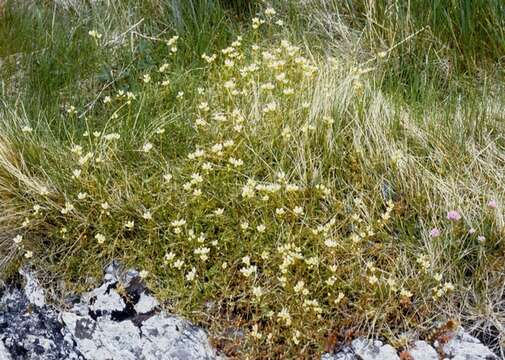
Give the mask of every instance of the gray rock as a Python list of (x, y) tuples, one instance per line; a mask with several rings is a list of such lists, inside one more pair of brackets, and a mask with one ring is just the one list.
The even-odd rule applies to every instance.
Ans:
[[(17, 289), (5, 289), (4, 293), (0, 300), (0, 359), (52, 360), (67, 359), (84, 359), (79, 351), (75, 347), (72, 339), (64, 335), (65, 331), (58, 319), (58, 313), (46, 306), (39, 306), (41, 298), (33, 295), (28, 298), (25, 292)], [(29, 286), (24, 289), (37, 290), (30, 287), (33, 283)], [(31, 304), (30, 299), (36, 302)]]
[(397, 355), (397, 351), (390, 345), (384, 344), (380, 341), (373, 341), (373, 342), (363, 338), (359, 338), (352, 341), (351, 345), (354, 352), (357, 355), (363, 360), (399, 360), (399, 356)]
[[(34, 276), (27, 271), (23, 271), (26, 284), (23, 291), (15, 289), (7, 289), (0, 299), (0, 360), (26, 359), (49, 360), (65, 359), (70, 360), (131, 360), (188, 359), (203, 360), (222, 359), (212, 347), (204, 330), (179, 317), (171, 315), (159, 310), (159, 303), (148, 292), (137, 272), (131, 270), (124, 273), (117, 263), (112, 263), (105, 271), (104, 282), (100, 287), (72, 300), (73, 305), (70, 310), (59, 312), (45, 305), (43, 292)], [(126, 290), (119, 292), (115, 290), (120, 286)]]
[(411, 356), (412, 356), (413, 360), (438, 360), (439, 356), (436, 350), (430, 345), (427, 342), (423, 341), (416, 341), (413, 347), (408, 351)]
[(99, 312), (103, 314), (111, 314), (115, 311), (121, 311), (127, 306), (122, 298), (116, 291), (112, 289), (108, 289), (104, 292), (103, 289), (97, 289), (93, 291), (93, 295), (89, 297), (90, 300), (89, 309), (94, 312)]
[(9, 352), (5, 346), (4, 345), (2, 341), (0, 341), (0, 360), (12, 360), (12, 358)]
[(145, 314), (155, 310), (159, 305), (158, 301), (153, 297), (144, 292), (140, 294), (140, 298), (137, 303), (134, 307), (135, 311), (139, 314)]
[[(206, 334), (203, 330), (180, 318), (161, 311), (156, 312), (160, 304), (148, 292), (141, 279), (138, 272), (130, 270), (123, 274), (117, 263), (113, 263), (107, 269), (102, 286), (82, 296), (82, 300), (70, 310), (61, 314), (61, 319), (74, 339), (78, 348), (87, 359), (133, 360), (140, 359), (150, 360), (161, 359), (217, 359), (218, 356), (210, 344)], [(126, 290), (120, 294), (114, 289), (120, 286)]]
[(20, 274), (23, 275), (25, 280), (24, 293), (30, 303), (39, 307), (45, 306), (45, 297), (44, 292), (40, 285), (36, 279), (30, 271), (24, 268), (20, 269)]
[(476, 338), (468, 334), (464, 329), (460, 328), (452, 339), (447, 342), (442, 348), (443, 351), (446, 356), (453, 360), (498, 360), (498, 357), (485, 346)]
[(327, 354), (329, 353), (324, 354), (321, 358), (321, 360), (358, 360), (358, 358), (355, 354), (351, 347), (347, 346), (338, 352), (334, 354)]

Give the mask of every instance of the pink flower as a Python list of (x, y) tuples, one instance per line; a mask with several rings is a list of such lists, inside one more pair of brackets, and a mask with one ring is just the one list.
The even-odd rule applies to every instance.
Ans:
[(439, 237), (441, 233), (439, 229), (437, 228), (432, 228), (429, 233), (430, 237), (435, 238)]
[(451, 221), (459, 221), (461, 218), (461, 216), (459, 212), (454, 210), (447, 212), (447, 219)]
[(487, 203), (488, 208), (492, 209), (496, 209), (497, 208), (497, 204), (496, 200), (493, 199), (491, 200)]
[(476, 229), (472, 227), (472, 228), (469, 229), (468, 233), (470, 234), (474, 234), (476, 231)]
[(478, 236), (477, 240), (480, 242), (484, 242), (486, 240), (485, 236), (481, 236), (483, 235), (479, 236)]

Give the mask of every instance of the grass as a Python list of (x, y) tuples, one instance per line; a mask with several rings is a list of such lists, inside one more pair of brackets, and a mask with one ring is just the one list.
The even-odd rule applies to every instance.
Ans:
[[(443, 8), (438, 2), (412, 2), (409, 9), (401, 2), (384, 3), (320, 1), (274, 3), (277, 14), (258, 4), (196, 0), (187, 2), (150, 0), (64, 6), (53, 3), (5, 3), (0, 28), (2, 91), (0, 135), (0, 193), (4, 206), (0, 217), (3, 278), (13, 276), (20, 265), (32, 265), (50, 285), (61, 292), (85, 290), (100, 281), (103, 266), (114, 258), (141, 270), (148, 284), (167, 308), (209, 328), (216, 346), (230, 356), (257, 358), (309, 358), (331, 349), (348, 334), (382, 336), (402, 348), (416, 336), (429, 337), (437, 321), (456, 320), (485, 337), (492, 334), (494, 349), (503, 352), (504, 196), (504, 133), (501, 62), (503, 58), (503, 20), (498, 3), (488, 2), (477, 8), (463, 2)], [(245, 339), (235, 340), (228, 329), (243, 328)], [(450, 71), (440, 66), (446, 58), (453, 65)], [(450, 33), (439, 25), (450, 20)], [(412, 339), (400, 334), (414, 330)]]

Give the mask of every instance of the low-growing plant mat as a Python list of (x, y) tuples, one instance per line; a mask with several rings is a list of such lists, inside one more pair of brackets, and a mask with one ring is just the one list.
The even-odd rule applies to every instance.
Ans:
[[(90, 48), (88, 67), (99, 74), (78, 86), (59, 84), (49, 99), (42, 97), (28, 108), (28, 99), (16, 104), (4, 97), (0, 130), (0, 181), (3, 270), (6, 277), (24, 264), (34, 267), (59, 291), (82, 291), (99, 281), (104, 265), (114, 259), (139, 270), (166, 308), (208, 327), (218, 348), (237, 358), (311, 358), (358, 334), (382, 335), (402, 345), (405, 330), (427, 336), (436, 323), (452, 317), (486, 333), (503, 334), (505, 156), (502, 88), (500, 82), (484, 83), (464, 92), (450, 89), (442, 102), (436, 89), (420, 101), (409, 101), (383, 85), (390, 61), (394, 61), (394, 47), (361, 60), (349, 52), (321, 53), (283, 31), (286, 25), (273, 8), (267, 7), (244, 29), (235, 29), (225, 46), (195, 53), (185, 42), (184, 30), (147, 35), (134, 27), (116, 36), (88, 26), (78, 42)], [(121, 59), (121, 50), (134, 49), (131, 62), (121, 67), (102, 55), (118, 40), (114, 56)]]

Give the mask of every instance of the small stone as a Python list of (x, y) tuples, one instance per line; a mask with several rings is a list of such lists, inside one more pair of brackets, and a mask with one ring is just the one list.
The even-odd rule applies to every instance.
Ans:
[(413, 360), (438, 360), (439, 358), (437, 351), (425, 341), (416, 341), (413, 346), (408, 352), (412, 357)]
[(36, 306), (41, 307), (45, 306), (45, 299), (44, 292), (40, 285), (31, 272), (24, 268), (19, 271), (24, 278), (25, 282), (24, 292), (30, 303)]
[(389, 344), (383, 345), (383, 343), (379, 341), (372, 342), (363, 338), (359, 338), (354, 340), (351, 344), (352, 348), (356, 354), (363, 360), (399, 360), (396, 350)]
[(498, 357), (494, 354), (476, 338), (464, 331), (461, 327), (456, 333), (454, 337), (445, 344), (442, 349), (445, 355), (449, 357), (453, 360), (498, 360)]
[(2, 341), (0, 339), (0, 360), (12, 360), (12, 358), (9, 352)]
[(159, 305), (158, 301), (153, 297), (143, 292), (140, 296), (139, 300), (136, 305), (135, 303), (134, 310), (139, 314), (145, 314), (150, 312), (156, 309)]
[(94, 299), (93, 303), (89, 307), (91, 311), (97, 312), (99, 311), (105, 314), (110, 314), (114, 311), (121, 311), (125, 308), (126, 304), (122, 298), (115, 290), (111, 289), (108, 293), (99, 293)]
[(347, 346), (334, 354), (327, 354), (329, 353), (324, 354), (321, 358), (321, 360), (358, 360), (358, 358), (354, 353), (351, 347)]

